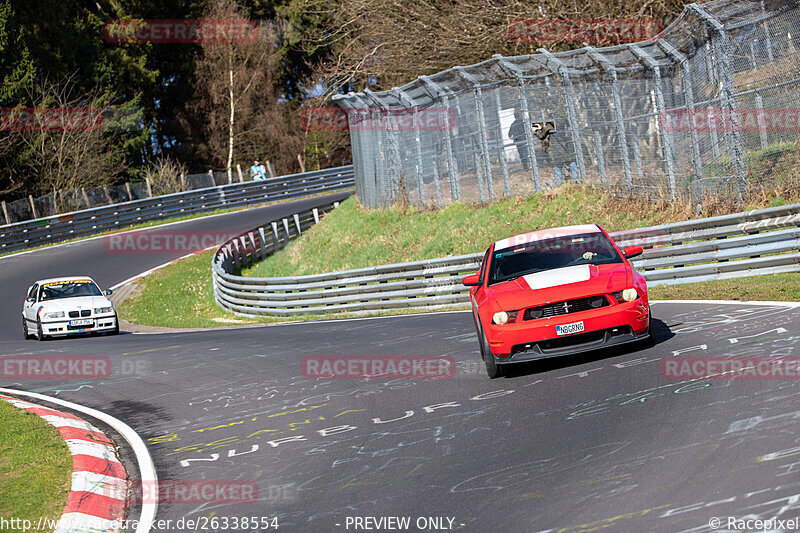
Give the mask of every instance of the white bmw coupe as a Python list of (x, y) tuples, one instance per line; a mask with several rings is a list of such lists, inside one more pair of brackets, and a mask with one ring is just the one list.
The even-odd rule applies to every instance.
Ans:
[(55, 278), (36, 281), (28, 290), (22, 312), (24, 337), (27, 341), (33, 335), (40, 341), (48, 337), (84, 333), (106, 332), (112, 334), (120, 333), (116, 311), (112, 303), (105, 297), (111, 294), (111, 290), (102, 291), (92, 279), (86, 276), (76, 277)]

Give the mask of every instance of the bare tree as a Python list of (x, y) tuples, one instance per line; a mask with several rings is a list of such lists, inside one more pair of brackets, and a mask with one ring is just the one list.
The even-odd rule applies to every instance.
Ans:
[(158, 157), (155, 161), (150, 163), (146, 168), (144, 172), (145, 179), (150, 183), (153, 195), (158, 196), (180, 192), (183, 190), (183, 186), (181, 176), (186, 174), (186, 167), (181, 163), (167, 157)]
[[(679, 15), (685, 3), (681, 0), (661, 0), (629, 3), (600, 0), (577, 1), (547, 0), (532, 2), (525, 0), (421, 0), (413, 2), (402, 2), (398, 0), (308, 0), (306, 13), (325, 22), (307, 36), (305, 46), (330, 46), (333, 51), (333, 59), (318, 66), (317, 72), (329, 94), (339, 92), (342, 87), (358, 89), (368, 84), (385, 89), (404, 84), (423, 74), (431, 74), (453, 66), (475, 63), (488, 59), (494, 54), (517, 55), (534, 53), (543, 46), (554, 51), (584, 46), (579, 42), (539, 42), (516, 39), (509, 33), (509, 24), (518, 19), (541, 20), (544, 25), (551, 18), (653, 18), (666, 25)], [(626, 42), (631, 37), (620, 33), (617, 42)]]
[[(234, 157), (238, 155), (246, 158), (261, 157), (272, 160), (282, 170), (293, 168), (297, 163), (292, 161), (303, 145), (297, 122), (293, 117), (293, 103), (281, 99), (278, 83), (278, 69), (275, 25), (261, 22), (254, 30), (255, 38), (243, 38), (211, 41), (202, 43), (202, 51), (195, 63), (196, 90), (195, 99), (190, 109), (204, 118), (204, 136), (211, 153), (211, 163), (225, 167), (229, 181), (233, 180)], [(204, 16), (205, 20), (222, 21), (239, 21), (241, 27), (248, 24), (247, 17), (233, 0), (207, 0)]]
[(121, 172), (122, 154), (113, 148), (109, 140), (109, 133), (103, 122), (103, 113), (109, 109), (97, 93), (86, 96), (79, 95), (71, 79), (66, 79), (59, 83), (53, 83), (46, 80), (40, 85), (31, 88), (29, 94), (34, 109), (21, 110), (19, 115), (9, 117), (13, 127), (10, 136), (26, 151), (28, 167), (26, 173), (36, 177), (26, 183), (29, 193), (38, 194), (111, 184)]

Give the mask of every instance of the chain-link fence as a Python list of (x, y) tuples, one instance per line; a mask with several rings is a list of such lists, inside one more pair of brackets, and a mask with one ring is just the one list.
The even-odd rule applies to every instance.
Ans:
[[(2, 202), (0, 216), (0, 225), (7, 224), (108, 205), (142, 199), (167, 194), (225, 185), (230, 182), (226, 171), (210, 171), (206, 173), (186, 175), (175, 179), (173, 183), (149, 183), (145, 181), (133, 182), (120, 185), (59, 191), (35, 198), (31, 197), (9, 202)], [(238, 173), (233, 171), (232, 183), (253, 180), (243, 169), (240, 181)]]
[(488, 199), (504, 195), (522, 195), (570, 182), (603, 184), (638, 194), (684, 196), (698, 203), (706, 195), (727, 196), (737, 201), (767, 183), (791, 181), (800, 164), (796, 143), (800, 135), (800, 72), (798, 2), (778, 0), (716, 0), (687, 6), (678, 20), (653, 39), (639, 43), (555, 53), (540, 48), (538, 54), (512, 57), (497, 56), (476, 65), (452, 68), (388, 91), (351, 93), (333, 98), (348, 114), (358, 196), (364, 205), (374, 208), (400, 201), (429, 206)]

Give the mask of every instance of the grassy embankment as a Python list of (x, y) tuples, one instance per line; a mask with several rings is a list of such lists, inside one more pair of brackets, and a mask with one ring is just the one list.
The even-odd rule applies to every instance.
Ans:
[[(439, 211), (393, 208), (385, 210), (364, 210), (351, 198), (286, 248), (265, 261), (245, 270), (244, 275), (269, 277), (301, 275), (469, 253), (481, 251), (492, 241), (534, 229), (572, 224), (598, 223), (609, 231), (629, 229), (683, 220), (691, 217), (691, 209), (681, 204), (662, 203), (658, 205), (636, 200), (619, 200), (591, 187), (566, 186), (558, 190), (524, 198), (509, 198), (482, 205), (455, 204)], [(124, 302), (120, 310), (123, 317), (135, 323), (173, 327), (205, 327), (245, 323), (274, 322), (282, 319), (240, 319), (219, 309), (214, 302), (210, 278), (210, 253), (203, 253), (165, 268), (142, 280), (136, 296)], [(794, 300), (800, 298), (800, 274), (774, 275), (672, 287), (654, 287), (652, 292), (653, 299), (719, 299)], [(773, 197), (761, 198), (746, 209), (797, 201), (794, 197)], [(716, 206), (717, 214), (725, 211), (721, 206)]]

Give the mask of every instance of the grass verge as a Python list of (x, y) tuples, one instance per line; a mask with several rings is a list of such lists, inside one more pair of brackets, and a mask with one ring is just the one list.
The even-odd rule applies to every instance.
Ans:
[(42, 518), (58, 520), (63, 510), (71, 484), (72, 458), (64, 441), (56, 429), (38, 416), (19, 409), (4, 401), (0, 401), (0, 426), (3, 436), (0, 440), (0, 517), (30, 520), (34, 525)]
[[(297, 321), (308, 321), (334, 317), (339, 318), (364, 317), (364, 314), (342, 313), (334, 315), (304, 315), (296, 317), (272, 317), (242, 318), (226, 312), (217, 306), (213, 298), (213, 289), (210, 277), (210, 265), (213, 250), (197, 254), (165, 267), (136, 282), (136, 288), (132, 293), (118, 308), (119, 316), (133, 324), (174, 328), (201, 328)], [(377, 311), (368, 316), (384, 316), (404, 314), (409, 311)], [(458, 307), (446, 307), (436, 311), (463, 309)]]
[(650, 298), (654, 300), (726, 300), (749, 301), (800, 301), (800, 273), (766, 275), (681, 285), (653, 287), (649, 289)]

